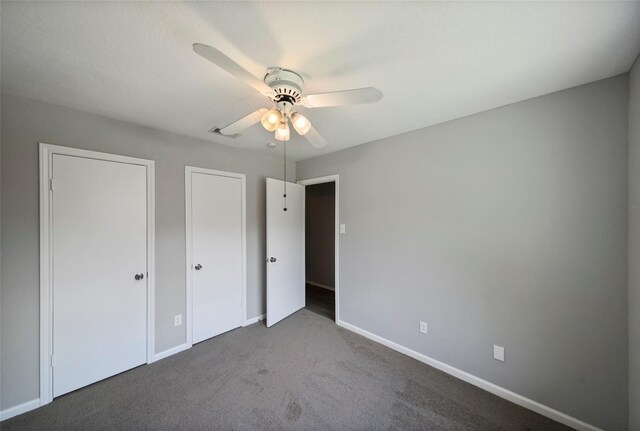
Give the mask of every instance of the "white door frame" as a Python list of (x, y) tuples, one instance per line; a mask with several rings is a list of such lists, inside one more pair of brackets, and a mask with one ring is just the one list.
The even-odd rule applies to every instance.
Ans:
[(186, 332), (186, 342), (187, 348), (192, 346), (193, 342), (193, 315), (192, 311), (193, 303), (193, 274), (192, 270), (193, 266), (192, 245), (191, 237), (190, 233), (192, 229), (192, 173), (199, 173), (241, 179), (242, 200), (241, 209), (242, 219), (241, 223), (242, 237), (242, 255), (241, 259), (242, 271), (242, 285), (241, 289), (242, 299), (242, 320), (243, 326), (247, 324), (246, 307), (246, 289), (247, 285), (246, 262), (246, 174), (241, 174), (197, 167), (185, 166), (185, 217), (186, 255), (186, 308), (185, 312)]
[[(298, 184), (306, 186), (311, 185), (333, 182), (335, 183), (335, 229), (334, 227), (335, 235), (335, 281), (334, 279), (335, 287), (335, 322), (337, 323), (340, 321), (339, 316), (339, 258), (339, 220), (339, 174), (325, 176), (297, 181)], [(306, 211), (306, 201), (305, 203), (305, 213)]]
[(147, 281), (147, 363), (154, 362), (155, 340), (155, 165), (155, 161), (55, 145), (39, 143), (39, 155), (40, 235), (40, 405), (49, 404), (53, 399), (53, 374), (51, 368), (51, 359), (53, 344), (53, 303), (52, 299), (53, 281), (53, 244), (51, 240), (52, 222), (51, 177), (53, 154), (71, 156), (145, 166), (147, 174), (147, 268), (148, 272)]

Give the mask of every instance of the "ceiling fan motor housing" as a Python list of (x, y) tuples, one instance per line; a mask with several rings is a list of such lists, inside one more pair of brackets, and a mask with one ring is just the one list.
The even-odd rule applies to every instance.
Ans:
[(265, 76), (264, 81), (273, 91), (272, 99), (282, 110), (286, 112), (290, 110), (292, 105), (300, 103), (302, 96), (302, 89), (304, 82), (301, 76), (290, 70), (277, 67), (268, 69), (267, 75)]

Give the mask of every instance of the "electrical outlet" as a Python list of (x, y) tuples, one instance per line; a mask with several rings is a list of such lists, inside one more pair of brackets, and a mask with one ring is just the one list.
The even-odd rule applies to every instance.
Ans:
[(427, 322), (420, 321), (419, 329), (420, 333), (425, 334), (429, 333), (428, 332), (428, 326)]
[(180, 326), (182, 323), (182, 314), (179, 314), (174, 316), (174, 326)]
[(493, 358), (497, 360), (503, 362), (505, 361), (505, 351), (504, 347), (494, 345), (493, 350)]

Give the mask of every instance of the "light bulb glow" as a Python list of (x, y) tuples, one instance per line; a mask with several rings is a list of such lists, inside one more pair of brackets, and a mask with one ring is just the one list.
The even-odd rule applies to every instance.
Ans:
[(301, 114), (296, 112), (292, 117), (292, 122), (293, 126), (297, 132), (301, 135), (305, 134), (311, 129), (311, 124), (308, 119)]
[(265, 113), (261, 119), (261, 123), (263, 127), (267, 130), (272, 132), (276, 130), (282, 118), (282, 114), (277, 108), (273, 108)]
[(280, 122), (275, 131), (275, 137), (277, 140), (284, 141), (288, 141), (290, 138), (290, 130), (287, 122), (286, 119), (285, 120)]

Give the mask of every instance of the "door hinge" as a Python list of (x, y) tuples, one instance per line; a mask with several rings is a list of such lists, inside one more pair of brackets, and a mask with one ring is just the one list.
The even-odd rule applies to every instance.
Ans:
[(54, 355), (50, 355), (50, 367), (53, 368), (54, 366)]
[(50, 178), (49, 181), (49, 187), (52, 192), (53, 190), (53, 178)]

